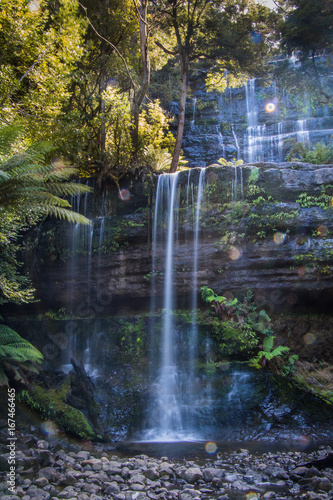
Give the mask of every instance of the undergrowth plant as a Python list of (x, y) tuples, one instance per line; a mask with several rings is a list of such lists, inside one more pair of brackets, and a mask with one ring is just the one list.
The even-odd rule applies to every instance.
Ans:
[(258, 309), (253, 299), (252, 291), (247, 292), (242, 302), (236, 298), (229, 299), (224, 296), (218, 296), (210, 287), (204, 286), (201, 290), (203, 300), (211, 305), (211, 312), (209, 316), (209, 322), (218, 341), (221, 355), (248, 361), (250, 366), (258, 368), (266, 367), (277, 373), (287, 375), (293, 371), (295, 362), (299, 357), (295, 355), (289, 355), (290, 347), (280, 345), (274, 346), (275, 337), (270, 325), (271, 320), (267, 313), (264, 309)]
[(31, 343), (24, 339), (17, 333), (6, 325), (0, 325), (0, 385), (9, 385), (9, 379), (12, 379), (18, 382), (24, 382), (27, 375), (33, 373), (38, 373), (39, 367), (43, 360), (43, 356)]

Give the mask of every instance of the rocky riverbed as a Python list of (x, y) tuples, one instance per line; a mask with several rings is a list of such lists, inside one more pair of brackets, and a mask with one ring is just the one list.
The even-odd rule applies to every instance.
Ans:
[[(130, 458), (117, 455), (100, 446), (54, 443), (28, 436), (21, 436), (17, 442), (15, 465), (15, 487), (8, 491), (10, 477), (8, 471), (1, 472), (0, 496), (5, 500), (42, 500), (55, 499), (100, 500), (108, 499), (127, 500), (210, 500), (298, 499), (315, 500), (333, 499), (333, 469), (323, 468), (323, 464), (303, 465), (310, 461), (322, 459), (332, 452), (331, 448), (322, 446), (318, 449), (309, 453), (302, 451), (285, 451), (260, 453), (254, 453), (244, 448), (233, 451), (222, 451), (206, 458), (180, 459), (170, 459), (166, 457), (153, 458), (146, 455), (140, 455)], [(8, 461), (9, 455), (2, 455), (2, 471)]]

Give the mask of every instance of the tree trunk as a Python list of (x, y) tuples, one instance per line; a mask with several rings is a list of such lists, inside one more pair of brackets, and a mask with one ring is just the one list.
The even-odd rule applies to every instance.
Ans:
[(140, 89), (134, 94), (131, 113), (132, 115), (132, 130), (131, 134), (134, 157), (138, 156), (137, 155), (139, 143), (139, 119), (140, 107), (149, 87), (150, 81), (150, 64), (148, 46), (148, 39), (149, 37), (147, 21), (147, 16), (148, 0), (141, 0), (138, 9), (140, 28), (140, 45), (142, 65), (142, 73)]
[(180, 55), (181, 70), (182, 76), (182, 81), (181, 94), (179, 104), (178, 126), (177, 130), (176, 141), (172, 161), (170, 169), (170, 173), (176, 172), (178, 166), (182, 143), (185, 121), (185, 115), (187, 92), (188, 80), (189, 64), (188, 57), (185, 53)]
[(102, 96), (102, 94), (106, 87), (105, 68), (105, 63), (101, 69), (100, 86), (99, 92), (100, 94), (100, 110), (101, 116), (100, 137), (100, 151), (102, 154), (105, 152), (106, 146), (106, 128), (105, 123), (106, 119), (105, 114), (105, 102)]

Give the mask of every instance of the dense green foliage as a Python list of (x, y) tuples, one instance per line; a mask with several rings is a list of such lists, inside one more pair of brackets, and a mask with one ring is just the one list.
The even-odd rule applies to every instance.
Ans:
[(219, 345), (220, 356), (234, 359), (248, 361), (251, 367), (261, 368), (266, 366), (274, 372), (287, 375), (293, 370), (294, 364), (298, 357), (294, 355), (289, 355), (290, 348), (282, 345), (274, 346), (275, 337), (270, 325), (271, 320), (264, 309), (258, 309), (253, 299), (253, 295), (249, 290), (241, 303), (237, 298), (231, 299), (218, 295), (205, 285), (201, 290), (203, 300), (211, 304), (212, 313), (208, 319)]
[(42, 354), (26, 340), (22, 338), (19, 334), (5, 325), (0, 325), (0, 385), (8, 385), (9, 379), (14, 379), (17, 381), (24, 381), (25, 376), (30, 373), (38, 371), (38, 365), (42, 362), (43, 358)]
[(76, 169), (68, 166), (60, 159), (51, 160), (52, 149), (47, 143), (42, 143), (29, 147), (25, 147), (24, 141), (20, 140), (20, 130), (14, 127), (7, 126), (0, 129), (0, 257), (0, 303), (8, 302), (30, 302), (33, 298), (33, 291), (27, 277), (21, 274), (20, 268), (19, 253), (24, 247), (22, 235), (26, 230), (40, 222), (48, 216), (52, 216), (72, 222), (88, 224), (89, 220), (71, 210), (71, 204), (64, 198), (86, 192), (90, 188), (70, 181), (76, 173)]
[(313, 149), (310, 149), (309, 145), (301, 143), (295, 142), (292, 147), (286, 158), (287, 161), (301, 161), (313, 164), (333, 164), (333, 146), (327, 146), (321, 143), (317, 143)]
[(75, 436), (85, 439), (90, 439), (94, 437), (94, 432), (92, 428), (81, 411), (69, 405), (65, 402), (67, 392), (69, 391), (69, 386), (65, 384), (60, 390), (55, 389), (47, 390), (40, 386), (36, 386), (30, 390), (22, 390), (18, 396), (20, 401), (25, 403), (31, 408), (37, 412), (40, 416), (46, 420), (51, 420), (61, 429)]

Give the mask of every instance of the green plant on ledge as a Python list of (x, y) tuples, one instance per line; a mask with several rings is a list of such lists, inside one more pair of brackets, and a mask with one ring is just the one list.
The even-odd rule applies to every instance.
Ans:
[(269, 335), (263, 339), (262, 348), (257, 354), (257, 355), (250, 359), (249, 364), (251, 366), (258, 369), (263, 368), (267, 365), (272, 371), (286, 375), (292, 373), (295, 363), (298, 359), (298, 355), (292, 355), (287, 357), (290, 351), (290, 347), (279, 345), (274, 348), (274, 342), (275, 336)]

